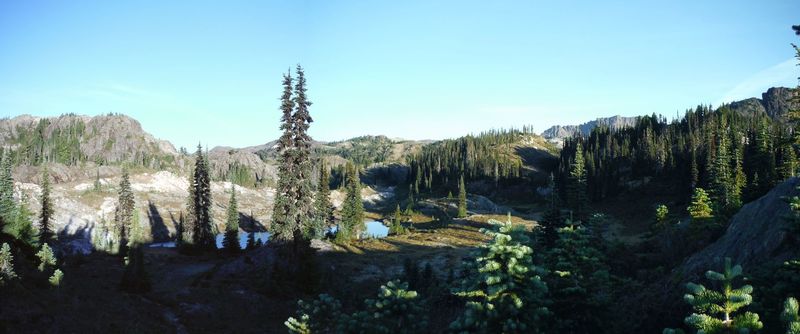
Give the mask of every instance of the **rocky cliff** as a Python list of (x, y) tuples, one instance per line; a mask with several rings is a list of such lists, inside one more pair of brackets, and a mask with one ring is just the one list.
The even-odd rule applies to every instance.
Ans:
[(580, 134), (584, 136), (590, 134), (593, 129), (599, 126), (607, 126), (614, 130), (632, 126), (635, 124), (637, 117), (625, 117), (617, 115), (612, 117), (600, 118), (578, 125), (555, 125), (544, 131), (544, 132), (540, 135), (549, 141), (560, 145), (564, 139)]

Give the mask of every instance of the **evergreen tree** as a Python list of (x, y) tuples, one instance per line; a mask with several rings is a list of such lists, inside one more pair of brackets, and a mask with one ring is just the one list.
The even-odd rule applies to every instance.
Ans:
[(119, 186), (118, 201), (114, 216), (114, 226), (120, 231), (119, 243), (122, 247), (128, 244), (130, 236), (131, 225), (135, 203), (135, 199), (131, 187), (128, 170), (124, 167), (123, 172)]
[(43, 243), (41, 249), (36, 254), (40, 261), (40, 264), (37, 269), (41, 272), (45, 271), (49, 267), (56, 265), (56, 258), (52, 250), (47, 243)]
[(59, 269), (55, 269), (53, 273), (48, 280), (48, 281), (51, 285), (56, 287), (60, 285), (63, 279), (63, 272)]
[(342, 314), (341, 305), (339, 301), (327, 294), (320, 294), (318, 298), (310, 302), (298, 301), (298, 305), (297, 318), (291, 317), (284, 323), (288, 328), (290, 333), (304, 334), (321, 333), (334, 333), (341, 332), (340, 326), (343, 326), (347, 317)]
[(12, 279), (16, 278), (17, 276), (14, 270), (13, 257), (10, 247), (7, 243), (3, 243), (0, 249), (0, 286), (4, 285), (4, 284)]
[(320, 162), (320, 168), (319, 181), (315, 199), (315, 215), (314, 224), (311, 229), (313, 233), (311, 233), (313, 237), (318, 238), (323, 236), (327, 228), (333, 223), (334, 217), (334, 207), (330, 201), (330, 174), (324, 162)]
[(151, 287), (150, 279), (145, 269), (144, 256), (141, 244), (132, 244), (128, 251), (127, 262), (120, 284), (120, 289), (130, 293), (144, 293), (149, 291)]
[(691, 203), (687, 209), (693, 219), (703, 219), (712, 218), (712, 211), (709, 198), (707, 194), (704, 189), (698, 187), (695, 190)]
[(404, 234), (408, 232), (406, 228), (402, 224), (402, 214), (400, 210), (399, 204), (398, 204), (392, 218), (388, 233), (390, 235), (400, 235)]
[(227, 212), (226, 228), (223, 241), (223, 248), (230, 253), (238, 253), (241, 249), (239, 241), (239, 216), (235, 186), (232, 186), (230, 199)]
[(309, 107), (313, 104), (308, 99), (306, 93), (306, 81), (303, 68), (297, 64), (296, 71), (297, 78), (294, 89), (294, 99), (295, 111), (292, 116), (293, 126), (293, 162), (295, 163), (294, 176), (295, 183), (292, 201), (294, 202), (296, 215), (294, 219), (292, 232), (295, 246), (304, 238), (303, 232), (307, 230), (307, 226), (314, 218), (312, 174), (313, 170), (313, 164), (311, 158), (311, 149), (312, 139), (307, 132), (310, 125), (313, 121), (309, 113)]
[(293, 200), (294, 192), (294, 187), (296, 183), (294, 147), (294, 125), (293, 114), (295, 103), (292, 98), (293, 90), (293, 80), (289, 72), (283, 75), (283, 93), (281, 97), (281, 107), (282, 115), (280, 128), (283, 132), (277, 143), (278, 161), (278, 177), (271, 224), (269, 226), (272, 238), (275, 242), (284, 242), (293, 239), (294, 219), (297, 215)]
[(416, 291), (409, 291), (408, 284), (397, 281), (390, 281), (380, 287), (380, 291), (377, 299), (369, 299), (365, 301), (366, 306), (364, 310), (352, 315), (346, 326), (346, 332), (355, 333), (392, 333), (407, 334), (424, 332), (427, 327), (427, 317), (420, 302)]
[(490, 239), (489, 243), (480, 247), (474, 264), (467, 268), (476, 273), (464, 281), (464, 289), (456, 294), (468, 299), (465, 313), (450, 325), (451, 329), (458, 332), (467, 333), (538, 333), (544, 331), (544, 320), (550, 313), (546, 306), (547, 285), (540, 278), (541, 269), (533, 265), (532, 249), (526, 245), (530, 242), (521, 226), (513, 225), (510, 221), (503, 223), (491, 219), (492, 230), (483, 230)]
[(800, 317), (798, 314), (798, 300), (792, 297), (788, 297), (784, 303), (784, 308), (781, 314), (781, 319), (786, 325), (787, 329), (785, 334), (800, 334)]
[(14, 182), (12, 172), (12, 157), (10, 152), (6, 151), (3, 158), (0, 162), (0, 231), (9, 222), (13, 219), (13, 214), (16, 207), (13, 196), (14, 192)]
[(40, 242), (44, 243), (52, 240), (54, 236), (51, 225), (51, 220), (53, 213), (53, 208), (50, 196), (50, 178), (46, 169), (42, 176), (42, 191), (40, 199), (41, 211), (39, 216), (40, 220), (39, 225), (39, 238)]
[(348, 162), (346, 169), (348, 177), (347, 176), (348, 183), (346, 187), (346, 196), (342, 208), (342, 221), (337, 234), (342, 233), (344, 237), (351, 238), (356, 237), (365, 230), (364, 221), (364, 211), (363, 202), (361, 196), (361, 187), (358, 169), (354, 164)]
[(568, 221), (566, 227), (558, 229), (558, 239), (546, 256), (547, 266), (550, 271), (546, 277), (546, 282), (553, 300), (551, 308), (557, 321), (553, 332), (564, 333), (599, 333), (608, 332), (609, 324), (604, 323), (609, 315), (610, 304), (611, 278), (603, 253), (594, 246), (595, 242), (587, 228)]
[(655, 221), (656, 225), (661, 225), (665, 222), (667, 217), (669, 213), (669, 211), (666, 205), (661, 204), (656, 207), (655, 217)]
[(708, 290), (702, 285), (688, 282), (687, 289), (691, 292), (684, 296), (685, 301), (693, 307), (696, 312), (685, 319), (685, 323), (697, 329), (699, 334), (707, 334), (727, 332), (746, 333), (757, 331), (763, 327), (757, 313), (745, 312), (734, 316), (740, 309), (752, 303), (752, 286), (746, 285), (739, 288), (733, 288), (733, 281), (743, 273), (740, 265), (732, 266), (730, 258), (726, 258), (723, 273), (711, 271), (706, 272), (706, 278), (722, 285), (721, 291)]
[(458, 205), (458, 209), (457, 218), (464, 218), (468, 215), (467, 211), (466, 188), (463, 174), (461, 175), (459, 183)]
[(558, 238), (557, 229), (563, 226), (563, 220), (561, 216), (561, 211), (559, 207), (559, 201), (557, 189), (556, 189), (553, 175), (551, 174), (549, 183), (550, 195), (549, 201), (547, 209), (544, 213), (540, 224), (542, 228), (542, 232), (546, 246), (552, 246)]
[(27, 200), (23, 194), (23, 197), (18, 205), (17, 205), (11, 221), (9, 221), (5, 227), (5, 232), (11, 235), (15, 238), (31, 246), (37, 245), (39, 241), (37, 234), (33, 226), (32, 218), (32, 214), (27, 204), (26, 205)]
[(190, 191), (193, 212), (190, 217), (194, 220), (191, 224), (192, 230), (192, 245), (199, 250), (212, 250), (216, 249), (215, 235), (213, 235), (211, 218), (210, 213), (211, 203), (211, 187), (207, 157), (203, 154), (201, 145), (198, 145), (196, 153), (195, 163), (193, 177), (191, 184), (194, 190)]
[(573, 212), (574, 217), (580, 218), (587, 214), (588, 206), (587, 171), (586, 173), (585, 161), (581, 144), (578, 143), (576, 150), (574, 159), (570, 167), (567, 189), (568, 203)]

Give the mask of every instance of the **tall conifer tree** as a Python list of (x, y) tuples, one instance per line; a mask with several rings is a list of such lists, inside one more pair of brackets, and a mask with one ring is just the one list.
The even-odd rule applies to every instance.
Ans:
[(50, 177), (46, 169), (42, 175), (42, 191), (40, 199), (41, 208), (39, 229), (40, 231), (39, 239), (41, 243), (49, 242), (53, 237), (53, 232), (51, 224), (51, 220), (53, 213), (53, 208), (50, 196), (51, 187), (50, 186)]
[(294, 241), (298, 241), (302, 238), (305, 227), (314, 217), (313, 194), (313, 186), (312, 181), (313, 165), (310, 157), (311, 151), (312, 138), (307, 133), (309, 127), (313, 120), (310, 115), (309, 108), (312, 104), (308, 99), (306, 93), (307, 89), (305, 75), (301, 66), (297, 64), (296, 71), (297, 78), (294, 89), (295, 112), (292, 117), (293, 125), (293, 151), (295, 167), (295, 188), (293, 201), (295, 208), (295, 213), (292, 232)]
[(238, 206), (236, 198), (236, 191), (235, 186), (232, 186), (230, 199), (227, 212), (226, 228), (223, 241), (223, 248), (230, 253), (236, 253), (240, 251), (241, 247), (239, 241), (239, 217)]
[(461, 175), (459, 183), (458, 205), (458, 209), (457, 218), (463, 218), (467, 217), (467, 206), (466, 189), (464, 177), (465, 176)]
[(192, 217), (195, 221), (191, 224), (193, 229), (192, 233), (193, 243), (195, 247), (200, 250), (213, 250), (216, 248), (215, 237), (212, 232), (212, 225), (210, 213), (211, 201), (211, 186), (207, 159), (202, 150), (202, 146), (198, 145), (192, 183), (193, 190), (192, 207), (194, 210)]
[(293, 130), (294, 126), (293, 115), (294, 106), (293, 91), (293, 80), (290, 73), (283, 74), (283, 92), (281, 98), (281, 107), (282, 115), (280, 128), (283, 132), (277, 143), (278, 161), (279, 161), (278, 172), (278, 179), (271, 223), (270, 230), (274, 241), (284, 242), (292, 239), (294, 217), (296, 216), (293, 199), (294, 195), (293, 186), (296, 181), (294, 178), (294, 156), (293, 152), (294, 140)]

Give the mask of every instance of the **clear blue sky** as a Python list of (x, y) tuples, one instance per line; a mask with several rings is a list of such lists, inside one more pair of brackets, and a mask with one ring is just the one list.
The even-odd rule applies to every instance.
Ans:
[(800, 42), (789, 27), (800, 22), (800, 1), (694, 1), (259, 1), (247, 2), (233, 1), (4, 1), (0, 2), (0, 117), (27, 114), (40, 116), (73, 113), (93, 115), (114, 111), (138, 118), (146, 130), (179, 146), (193, 147), (199, 140), (208, 145), (249, 146), (277, 138), (281, 73), (299, 62), (306, 68), (314, 120), (310, 132), (318, 140), (338, 140), (364, 134), (377, 134), (416, 139), (454, 137), (495, 127), (532, 125), (540, 131), (554, 124), (580, 123), (600, 116), (660, 113), (671, 117), (689, 107), (756, 96), (770, 86), (796, 86), (800, 68), (796, 67), (789, 42)]

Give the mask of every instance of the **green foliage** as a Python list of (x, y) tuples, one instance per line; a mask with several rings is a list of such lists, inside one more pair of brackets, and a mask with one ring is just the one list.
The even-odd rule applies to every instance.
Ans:
[(403, 215), (398, 204), (392, 218), (388, 233), (390, 235), (402, 235), (408, 233), (408, 229), (402, 225)]
[(26, 201), (24, 197), (16, 207), (13, 214), (12, 220), (8, 221), (4, 228), (4, 232), (8, 233), (18, 240), (22, 241), (30, 246), (34, 246), (37, 245), (40, 239), (38, 238), (31, 218), (32, 214), (26, 203)]
[(239, 241), (239, 217), (238, 206), (236, 196), (235, 185), (231, 190), (231, 195), (227, 211), (226, 227), (223, 240), (223, 248), (230, 253), (238, 253), (241, 249)]
[(381, 163), (389, 161), (394, 145), (394, 141), (384, 136), (363, 136), (349, 139), (346, 144), (342, 142), (334, 142), (327, 144), (333, 148), (323, 148), (320, 153), (338, 155), (348, 160), (361, 167), (365, 167), (374, 163)]
[(63, 278), (63, 273), (60, 269), (56, 269), (48, 280), (48, 281), (51, 285), (55, 287), (60, 286), (61, 283)]
[(800, 316), (798, 316), (798, 300), (792, 297), (790, 297), (785, 300), (784, 304), (784, 308), (781, 314), (781, 319), (785, 324), (787, 329), (785, 334), (800, 334)]
[(8, 281), (17, 277), (17, 276), (14, 270), (13, 257), (10, 247), (7, 243), (3, 243), (0, 249), (0, 286), (4, 285)]
[(712, 209), (710, 204), (710, 200), (708, 195), (704, 189), (698, 187), (695, 190), (691, 203), (687, 209), (687, 210), (693, 219), (705, 219), (713, 217), (712, 213)]
[(189, 215), (190, 237), (188, 243), (189, 248), (202, 251), (216, 250), (215, 238), (212, 231), (212, 224), (210, 210), (212, 204), (211, 187), (208, 162), (207, 157), (202, 151), (202, 146), (199, 145), (195, 154), (195, 164), (190, 182)]
[(463, 218), (467, 217), (467, 207), (466, 192), (466, 188), (464, 180), (464, 176), (462, 175), (459, 182), (458, 206), (458, 210), (457, 217), (459, 218)]
[(567, 202), (568, 206), (572, 211), (574, 217), (581, 218), (588, 214), (588, 207), (589, 203), (587, 187), (587, 172), (585, 166), (585, 161), (581, 144), (579, 142), (576, 148), (575, 155), (570, 166), (569, 175), (567, 179)]
[[(361, 184), (359, 178), (359, 173), (356, 166), (348, 162), (347, 169), (347, 176), (346, 196), (342, 206), (341, 216), (342, 220), (337, 231), (336, 239), (345, 242), (352, 238), (357, 237), (361, 232), (365, 230), (364, 221), (364, 209), (361, 194)], [(341, 232), (342, 236), (338, 236)]]
[(39, 230), (40, 235), (39, 236), (40, 242), (46, 242), (52, 240), (54, 235), (51, 225), (51, 220), (54, 213), (52, 202), (50, 196), (51, 189), (50, 184), (50, 177), (46, 169), (42, 175), (42, 191), (40, 199), (41, 209), (39, 217)]
[(381, 286), (377, 299), (366, 299), (364, 308), (351, 315), (342, 314), (341, 303), (328, 295), (320, 295), (317, 299), (310, 302), (298, 301), (297, 318), (290, 317), (285, 323), (291, 333), (417, 333), (425, 331), (427, 324), (427, 317), (415, 291), (409, 291), (407, 282), (391, 281)]
[(119, 186), (117, 207), (115, 208), (114, 217), (114, 227), (119, 229), (119, 242), (121, 246), (126, 246), (129, 241), (131, 229), (130, 223), (132, 222), (135, 202), (134, 194), (133, 194), (129, 178), (129, 173), (127, 169), (123, 169), (123, 174)]
[(5, 225), (12, 221), (14, 217), (13, 217), (16, 206), (13, 196), (14, 190), (14, 182), (12, 174), (12, 168), (13, 164), (11, 155), (6, 151), (0, 163), (0, 228), (5, 228)]
[(544, 320), (550, 313), (546, 306), (547, 287), (540, 277), (542, 270), (533, 265), (532, 250), (528, 245), (529, 240), (521, 226), (513, 225), (510, 221), (503, 223), (490, 219), (493, 229), (484, 231), (492, 240), (486, 245), (481, 246), (476, 257), (476, 262), (467, 267), (476, 273), (466, 279), (462, 290), (456, 294), (468, 300), (465, 313), (450, 325), (452, 330), (459, 332), (496, 333), (508, 333), (517, 332), (536, 333), (544, 331)]
[(656, 207), (655, 214), (655, 224), (660, 225), (664, 224), (669, 213), (668, 207), (665, 205), (661, 204)]
[(52, 250), (47, 243), (43, 243), (39, 252), (36, 253), (36, 256), (40, 259), (40, 264), (37, 269), (41, 272), (45, 271), (48, 267), (56, 265), (56, 258)]
[(421, 150), (408, 158), (408, 163), (411, 168), (410, 174), (415, 193), (419, 193), (419, 187), (431, 190), (436, 186), (441, 186), (453, 189), (463, 174), (467, 182), (486, 178), (497, 183), (501, 180), (520, 178), (523, 163), (517, 152), (518, 144), (534, 134), (533, 128), (525, 127), (521, 130), (514, 129), (508, 130), (493, 130), (482, 133), (476, 136), (470, 135), (451, 140), (444, 140), (428, 145), (423, 146)]
[(336, 333), (338, 328), (338, 324), (342, 319), (341, 303), (334, 298), (326, 294), (320, 294), (318, 298), (310, 302), (298, 301), (298, 305), (297, 318), (290, 317), (284, 324), (288, 327), (290, 333), (306, 334), (315, 333)]
[(334, 209), (335, 209), (330, 200), (330, 174), (323, 161), (321, 162), (319, 168), (320, 170), (317, 190), (314, 203), (315, 216), (309, 229), (309, 233), (312, 237), (319, 238), (323, 236), (326, 229), (334, 222)]
[(551, 308), (555, 316), (555, 332), (564, 333), (603, 333), (609, 330), (608, 324), (604, 323), (607, 319), (610, 307), (612, 284), (609, 269), (605, 262), (605, 255), (597, 248), (591, 234), (586, 227), (567, 221), (565, 227), (558, 229), (558, 239), (546, 255), (546, 263), (550, 271), (546, 277), (546, 282), (553, 300)]
[(732, 332), (739, 333), (748, 333), (760, 330), (763, 326), (757, 313), (746, 312), (733, 316), (736, 312), (752, 303), (752, 286), (746, 285), (739, 288), (733, 288), (733, 281), (742, 274), (742, 268), (738, 265), (732, 266), (730, 258), (726, 258), (723, 272), (707, 271), (706, 278), (721, 285), (720, 291), (710, 290), (701, 285), (688, 282), (687, 287), (690, 293), (684, 296), (684, 300), (693, 307), (696, 312), (685, 319), (685, 323), (697, 329), (699, 334), (708, 334)]

